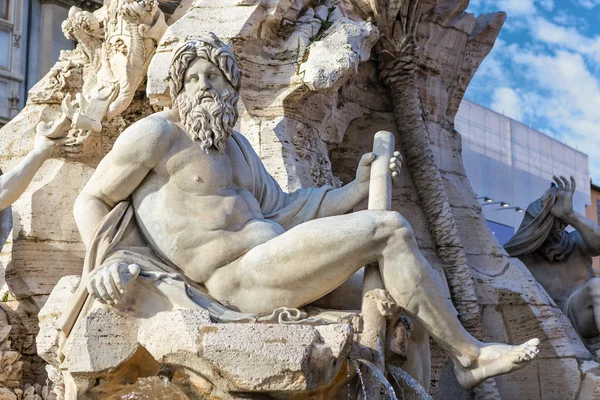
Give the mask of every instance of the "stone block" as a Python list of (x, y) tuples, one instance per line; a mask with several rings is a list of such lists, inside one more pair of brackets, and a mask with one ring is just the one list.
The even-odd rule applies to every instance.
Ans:
[(538, 359), (537, 363), (540, 385), (540, 396), (542, 400), (566, 400), (575, 399), (579, 391), (581, 379), (581, 374), (578, 367), (578, 361), (574, 358), (562, 358), (560, 364), (555, 360), (551, 359)]
[(600, 366), (597, 362), (593, 361), (586, 361), (582, 363), (580, 368), (583, 375), (581, 386), (579, 393), (576, 400), (587, 400), (600, 399)]
[[(501, 395), (502, 400), (545, 400), (540, 397), (540, 389), (538, 365), (535, 359), (531, 364), (519, 370), (506, 375), (499, 376), (495, 378), (496, 383)], [(556, 360), (556, 365), (562, 365), (561, 360)]]
[[(135, 368), (132, 364), (150, 357), (160, 364), (192, 371), (223, 390), (230, 392), (311, 391), (330, 384), (339, 372), (350, 351), (353, 335), (353, 329), (348, 324), (335, 324), (315, 327), (306, 325), (242, 324), (213, 324), (207, 311), (178, 309), (158, 313), (142, 318), (136, 318), (112, 307), (95, 304), (94, 308), (76, 323), (66, 343), (66, 358), (61, 367), (67, 369), (74, 384), (67, 387), (84, 387), (98, 377), (111, 381), (112, 373), (127, 365), (127, 369)], [(40, 332), (38, 336), (38, 354), (50, 363), (58, 365), (55, 355), (57, 347), (58, 335), (55, 323), (78, 285), (78, 276), (62, 278), (40, 313)], [(141, 352), (149, 356), (140, 357)]]
[(38, 295), (48, 295), (62, 276), (80, 274), (82, 270), (85, 248), (81, 242), (46, 241), (39, 241), (24, 239), (13, 242), (12, 261), (6, 266), (5, 279), (12, 293), (18, 299)]
[(541, 341), (538, 359), (546, 358), (551, 359), (568, 357), (591, 360), (592, 356), (586, 349), (572, 326), (564, 314), (557, 308), (548, 306), (524, 305), (507, 305), (498, 307), (503, 317), (510, 343), (521, 343), (531, 338), (537, 337)]
[(40, 331), (36, 339), (37, 354), (52, 365), (58, 367), (59, 363), (56, 359), (56, 353), (58, 346), (58, 331), (55, 324), (62, 314), (65, 306), (69, 302), (78, 286), (80, 281), (80, 277), (75, 275), (63, 277), (58, 283), (53, 290), (45, 304), (41, 309), (38, 315)]

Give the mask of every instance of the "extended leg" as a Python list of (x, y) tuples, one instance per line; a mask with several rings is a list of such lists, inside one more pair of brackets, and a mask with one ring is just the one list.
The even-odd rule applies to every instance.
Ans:
[(452, 304), (445, 298), (442, 282), (419, 251), (410, 226), (399, 213), (381, 211), (362, 211), (354, 214), (325, 218), (305, 223), (253, 249), (238, 261), (220, 269), (205, 283), (211, 295), (244, 311), (253, 312), (268, 312), (280, 306), (299, 307), (320, 298), (340, 285), (362, 266), (378, 260), (386, 288), (401, 307), (420, 322), (430, 335), (448, 351), (455, 362), (457, 376), (463, 387), (473, 387), (488, 377), (508, 372), (520, 368), (537, 354), (537, 338), (521, 346), (485, 345), (468, 334), (459, 322)]

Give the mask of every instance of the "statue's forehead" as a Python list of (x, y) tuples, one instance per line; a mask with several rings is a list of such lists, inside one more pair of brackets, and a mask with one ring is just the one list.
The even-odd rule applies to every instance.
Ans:
[(196, 72), (211, 71), (220, 71), (217, 65), (203, 57), (197, 57), (192, 61), (190, 62), (186, 70), (186, 74), (193, 72), (198, 73)]

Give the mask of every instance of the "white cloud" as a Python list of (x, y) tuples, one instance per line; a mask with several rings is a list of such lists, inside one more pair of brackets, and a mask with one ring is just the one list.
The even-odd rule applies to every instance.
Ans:
[(600, 5), (600, 0), (579, 0), (578, 3), (585, 8), (590, 9), (591, 9), (599, 5)]
[(495, 88), (492, 96), (491, 109), (497, 112), (519, 121), (523, 120), (522, 102), (520, 97), (515, 90), (505, 87)]
[(513, 16), (530, 15), (535, 14), (537, 10), (533, 0), (498, 0), (497, 5), (499, 9), (506, 12), (508, 16)]
[(567, 27), (555, 24), (543, 18), (532, 18), (529, 22), (530, 30), (533, 38), (548, 45), (554, 45), (561, 49), (571, 50), (583, 54), (599, 64), (600, 61), (600, 37), (588, 37), (583, 35), (574, 27)]
[(553, 15), (552, 20), (556, 23), (565, 26), (573, 26), (579, 28), (580, 31), (586, 31), (589, 27), (589, 23), (583, 17), (579, 17), (563, 10), (557, 10)]
[(548, 11), (553, 11), (555, 5), (553, 0), (540, 0), (539, 2), (541, 7), (545, 10)]
[[(469, 90), (470, 95), (492, 109), (545, 132), (589, 155), (591, 177), (600, 182), (600, 94), (600, 35), (586, 34), (592, 19), (575, 15), (555, 0), (471, 0), (477, 12), (482, 13), (500, 10), (506, 11), (509, 17), (504, 28), (504, 33), (481, 66)], [(571, 0), (581, 6), (590, 9), (600, 5), (600, 0)]]
[[(574, 52), (558, 51), (553, 54), (541, 54), (524, 51), (515, 54), (512, 60), (530, 83), (531, 90), (519, 97), (520, 105), (520, 111), (525, 119), (529, 121), (545, 121), (549, 130), (562, 140), (589, 155), (592, 177), (600, 179), (600, 113), (597, 108), (600, 103), (600, 82), (589, 69), (583, 56)], [(510, 101), (510, 96), (506, 95)]]
[[(508, 14), (509, 18), (538, 14), (538, 7), (540, 7), (546, 11), (553, 11), (555, 6), (555, 0), (471, 0), (468, 8), (470, 12), (480, 13), (498, 11), (504, 11)], [(589, 0), (580, 0), (583, 1), (591, 1)]]

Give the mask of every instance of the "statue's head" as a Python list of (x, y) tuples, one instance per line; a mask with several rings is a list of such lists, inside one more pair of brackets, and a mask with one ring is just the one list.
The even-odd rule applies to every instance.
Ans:
[(231, 136), (238, 117), (237, 104), (239, 97), (240, 80), (241, 76), (235, 56), (229, 47), (213, 34), (211, 39), (204, 39), (186, 42), (175, 51), (169, 70), (169, 82), (170, 94), (173, 104), (178, 110), (181, 121), (188, 134), (195, 140), (200, 141), (202, 149), (207, 150), (212, 147), (222, 152), (225, 147), (226, 139)]
[(555, 217), (551, 214), (551, 210), (556, 201), (556, 194), (558, 190), (556, 187), (552, 187), (543, 194), (541, 198), (531, 203), (526, 210), (525, 215), (519, 228), (513, 237), (504, 246), (508, 253), (513, 257), (517, 257), (537, 252), (552, 262), (559, 262), (565, 259), (572, 251), (575, 245), (575, 241), (566, 229), (567, 225), (565, 222)]

